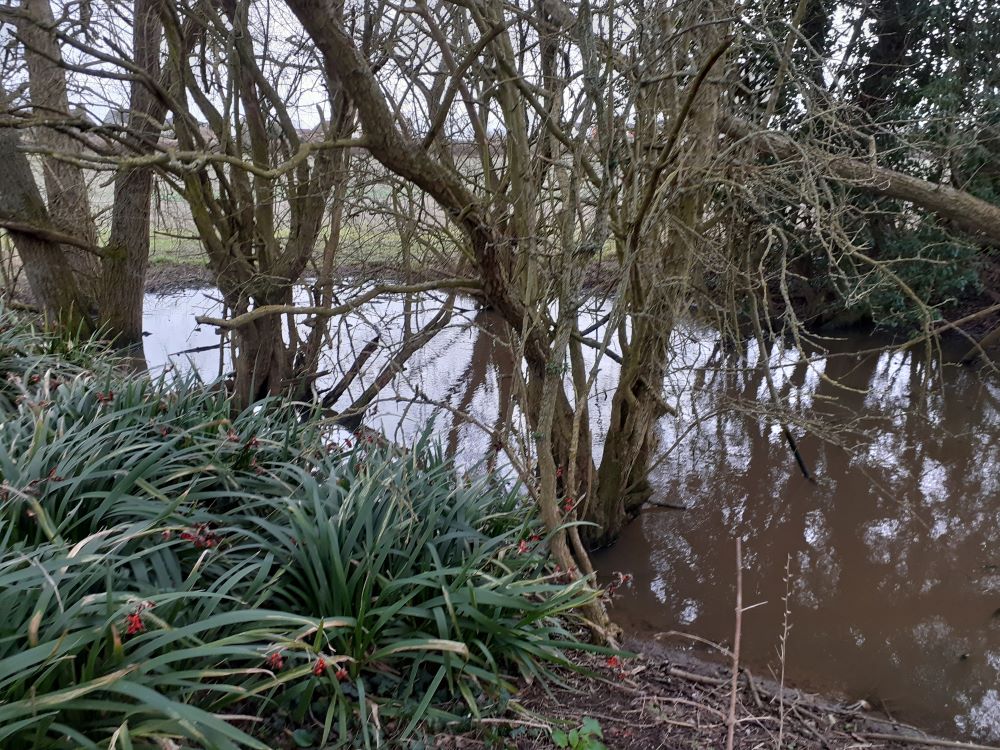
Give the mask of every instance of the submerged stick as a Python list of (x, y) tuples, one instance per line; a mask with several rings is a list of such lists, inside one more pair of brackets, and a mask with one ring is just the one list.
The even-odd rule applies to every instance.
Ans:
[[(768, 360), (769, 353), (765, 343), (762, 327), (759, 318), (757, 300), (755, 295), (751, 295), (752, 311), (752, 320), (760, 358), (760, 362), (771, 399), (775, 406), (780, 408), (781, 401), (773, 378)], [(779, 422), (786, 440), (800, 469), (807, 481), (815, 483), (814, 479), (807, 467), (803, 458), (800, 453), (796, 442), (785, 420), (780, 420)]]
[(809, 471), (800, 453), (796, 442), (787, 425), (783, 423), (782, 426), (783, 433), (797, 463), (805, 479), (815, 484), (815, 479)]

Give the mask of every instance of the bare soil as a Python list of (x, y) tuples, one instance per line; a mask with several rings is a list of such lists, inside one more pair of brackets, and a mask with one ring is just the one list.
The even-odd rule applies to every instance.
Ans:
[(207, 266), (181, 263), (156, 263), (149, 266), (145, 282), (145, 289), (147, 293), (156, 294), (169, 294), (191, 289), (197, 289), (216, 286), (213, 273)]

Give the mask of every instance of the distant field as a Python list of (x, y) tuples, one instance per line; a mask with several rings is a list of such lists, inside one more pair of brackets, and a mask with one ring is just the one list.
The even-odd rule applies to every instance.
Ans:
[[(207, 258), (185, 200), (163, 180), (157, 180), (154, 189), (152, 209), (150, 263), (161, 265), (177, 264), (203, 266), (207, 264)], [(346, 221), (341, 233), (341, 240), (338, 252), (338, 263), (343, 265), (392, 264), (401, 260), (401, 245), (398, 233), (373, 212), (356, 211), (358, 215)], [(93, 176), (90, 182), (91, 209), (96, 217), (101, 241), (106, 241), (110, 231), (111, 213), (114, 197), (113, 176), (107, 172)], [(383, 187), (376, 186), (366, 190), (365, 200), (375, 204), (388, 203), (388, 191)], [(44, 183), (39, 162), (33, 160), (37, 184), (44, 195)], [(317, 245), (317, 261), (327, 234), (324, 230), (321, 241)], [(279, 238), (287, 235), (287, 226), (277, 232)], [(278, 207), (279, 216), (285, 209)]]
[[(336, 263), (339, 267), (402, 266), (402, 241), (390, 213), (392, 200), (388, 188), (374, 183), (363, 188), (360, 195), (353, 196), (350, 210), (342, 228)], [(172, 189), (166, 181), (157, 179), (154, 189), (152, 212), (150, 263), (159, 266), (180, 265), (205, 268), (207, 258), (186, 201)], [(458, 251), (447, 230), (437, 227), (411, 238), (411, 262), (416, 270), (439, 270), (453, 267), (458, 258)], [(91, 209), (96, 217), (101, 241), (106, 241), (110, 231), (111, 213), (114, 197), (113, 176), (107, 172), (92, 177), (90, 184)], [(425, 204), (425, 217), (430, 221), (445, 222), (434, 205)], [(328, 229), (324, 229), (316, 248), (316, 262), (320, 260)], [(40, 167), (35, 163), (36, 181), (45, 193)], [(609, 244), (602, 256), (613, 258), (613, 247)], [(286, 236), (288, 230), (286, 225), (277, 232), (279, 239)], [(287, 209), (279, 205), (277, 213), (281, 216)]]
[[(204, 249), (199, 239), (186, 202), (162, 184), (154, 198), (154, 214), (151, 230), (151, 262), (155, 264), (175, 264), (204, 265), (207, 261)], [(342, 228), (337, 263), (353, 265), (375, 264), (383, 265), (401, 261), (401, 244), (398, 232), (384, 226), (384, 222), (374, 220), (370, 215), (347, 220)], [(328, 230), (324, 230), (317, 245), (317, 262), (320, 257)], [(277, 231), (278, 239), (287, 237), (287, 226)], [(111, 195), (104, 198), (110, 206)]]

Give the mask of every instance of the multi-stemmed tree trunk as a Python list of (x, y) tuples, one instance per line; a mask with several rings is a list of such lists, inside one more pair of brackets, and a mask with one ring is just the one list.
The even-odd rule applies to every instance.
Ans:
[[(630, 330), (620, 330), (621, 372), (615, 391), (589, 518), (600, 528), (591, 537), (595, 543), (611, 543), (654, 493), (648, 475), (659, 445), (659, 420), (674, 410), (663, 398), (663, 384), (670, 361), (671, 339), (691, 295), (689, 279), (703, 252), (697, 245), (705, 242), (704, 222), (709, 198), (722, 176), (712, 170), (719, 147), (718, 114), (725, 100), (726, 88), (719, 83), (732, 37), (727, 35), (726, 10), (721, 4), (705, 3), (691, 16), (684, 7), (662, 13), (657, 21), (663, 34), (686, 27), (702, 29), (691, 33), (691, 48), (664, 55), (658, 35), (652, 34), (637, 45), (638, 69), (650, 85), (633, 84), (642, 91), (635, 99), (633, 149), (637, 157), (624, 174), (620, 211), (624, 225), (618, 236), (619, 261), (626, 274), (622, 308)], [(670, 73), (696, 59), (697, 73), (682, 87)]]
[(19, 130), (11, 128), (0, 128), (0, 161), (4, 166), (3, 177), (0, 181), (0, 221), (10, 234), (25, 270), (28, 281), (46, 318), (54, 324), (85, 334), (90, 333), (92, 324), (89, 315), (89, 300), (81, 291), (77, 274), (66, 261), (62, 238), (71, 239), (52, 227), (47, 207), (40, 193), (26, 155), (20, 148)]
[[(54, 33), (55, 21), (49, 0), (24, 0), (15, 26), (22, 42), (28, 75), (33, 118), (42, 122), (51, 121), (55, 127), (42, 126), (34, 128), (39, 145), (48, 153), (40, 159), (49, 215), (53, 227), (94, 247), (98, 247), (98, 233), (91, 211), (88, 186), (82, 167), (62, 157), (77, 157), (84, 150), (80, 139), (65, 130), (72, 119), (65, 71), (62, 67), (62, 51)], [(63, 245), (62, 252), (91, 308), (95, 307), (100, 273), (100, 261), (96, 256), (77, 247)], [(96, 311), (88, 308), (87, 313), (91, 315)]]
[[(336, 137), (351, 130), (350, 104), (333, 79), (328, 90), (328, 121), (320, 130), (321, 142), (305, 142), (277, 85), (265, 72), (266, 61), (255, 46), (263, 42), (251, 27), (250, 9), (233, 1), (186, 12), (186, 24), (172, 14), (164, 17), (169, 54), (166, 75), (173, 123), (180, 147), (189, 152), (205, 152), (210, 167), (200, 170), (178, 169), (176, 173), (227, 308), (235, 319), (244, 316), (234, 330), (234, 388), (238, 404), (244, 406), (264, 397), (289, 393), (314, 373), (297, 371), (297, 364), (307, 368), (317, 361), (315, 350), (300, 358), (299, 338), (291, 315), (251, 313), (262, 308), (291, 308), (294, 288), (314, 255), (336, 182), (347, 178)], [(202, 40), (202, 55), (217, 54), (224, 64), (217, 91), (203, 91), (198, 84), (189, 53), (193, 36)], [(202, 111), (217, 147), (208, 145), (192, 107)], [(327, 318), (318, 315), (310, 323), (315, 326), (326, 325)], [(339, 226), (329, 226), (330, 233), (339, 233)]]
[[(12, 120), (3, 124), (4, 147), (9, 155), (8, 179), (0, 179), (0, 202), (7, 206), (0, 214), (0, 220), (11, 230), (35, 298), (50, 320), (66, 326), (75, 333), (100, 331), (119, 346), (134, 347), (142, 342), (142, 303), (150, 243), (150, 209), (153, 175), (148, 168), (130, 167), (116, 175), (110, 237), (106, 246), (101, 247), (89, 200), (89, 188), (83, 167), (85, 147), (82, 137), (84, 124), (71, 112), (65, 68), (51, 5), (44, 0), (26, 0), (14, 16), (27, 68), (32, 115), (47, 202), (41, 200)], [(129, 106), (121, 132), (115, 133), (109, 150), (126, 158), (154, 152), (160, 134), (165, 105), (156, 92), (160, 53), (160, 0), (136, 0), (134, 7), (132, 70)]]
[[(576, 571), (578, 563), (589, 573), (585, 554), (574, 559), (569, 540), (561, 530), (556, 505), (554, 455), (571, 456), (573, 409), (562, 387), (552, 388), (553, 373), (559, 371), (559, 356), (553, 353), (547, 321), (525, 305), (525, 295), (534, 294), (530, 285), (511, 279), (511, 271), (517, 267), (518, 249), (534, 242), (534, 224), (531, 208), (535, 191), (530, 189), (530, 152), (525, 137), (525, 106), (511, 78), (499, 87), (508, 129), (507, 154), (510, 159), (514, 211), (511, 217), (500, 216), (466, 187), (460, 173), (449, 160), (434, 159), (424, 145), (401, 131), (373, 71), (337, 16), (335, 3), (324, 0), (293, 0), (288, 3), (321, 53), (327, 75), (340, 83), (356, 107), (367, 150), (386, 167), (430, 195), (465, 233), (470, 257), (481, 280), (484, 298), (511, 326), (525, 360), (528, 392), (535, 394), (526, 411), (535, 419), (539, 435), (542, 494), (541, 512), (546, 524), (556, 532), (551, 541), (553, 556), (567, 571)], [(488, 14), (475, 20), (498, 29), (488, 33), (487, 41), (496, 40), (494, 55), (506, 64), (512, 57), (509, 38), (496, 19)], [(607, 627), (607, 614), (596, 604), (590, 613), (595, 629)], [(487, 161), (491, 145), (481, 139), (480, 152)], [(440, 102), (432, 104), (431, 113), (439, 112)], [(485, 163), (483, 172), (490, 175), (492, 166)], [(559, 336), (565, 341), (566, 325)], [(544, 402), (544, 417), (538, 407)], [(545, 444), (557, 442), (546, 451)]]

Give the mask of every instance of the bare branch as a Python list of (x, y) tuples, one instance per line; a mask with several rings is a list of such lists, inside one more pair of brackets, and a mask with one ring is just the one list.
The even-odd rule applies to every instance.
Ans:
[(380, 284), (363, 294), (344, 304), (330, 307), (283, 305), (268, 305), (259, 307), (230, 319), (225, 319), (206, 316), (197, 316), (196, 321), (201, 324), (211, 325), (221, 329), (229, 330), (242, 328), (262, 318), (277, 315), (311, 315), (319, 317), (328, 317), (342, 315), (364, 305), (379, 296), (386, 295), (414, 293), (445, 289), (453, 289), (473, 291), (483, 288), (481, 282), (475, 279), (441, 279), (443, 280), (405, 285)]

